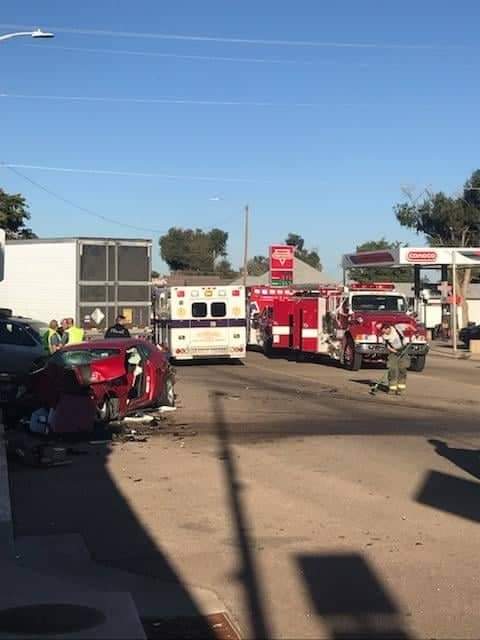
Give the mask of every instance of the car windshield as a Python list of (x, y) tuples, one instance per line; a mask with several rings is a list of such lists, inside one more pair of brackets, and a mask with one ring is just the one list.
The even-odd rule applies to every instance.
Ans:
[(388, 295), (356, 295), (352, 296), (352, 311), (368, 311), (379, 312), (383, 311), (398, 312), (407, 312), (407, 305), (405, 300), (402, 296)]
[(95, 349), (84, 350), (86, 349), (60, 351), (52, 357), (52, 360), (59, 364), (66, 367), (70, 367), (89, 364), (93, 362), (115, 356), (120, 354), (120, 350), (105, 348), (107, 349), (93, 348)]

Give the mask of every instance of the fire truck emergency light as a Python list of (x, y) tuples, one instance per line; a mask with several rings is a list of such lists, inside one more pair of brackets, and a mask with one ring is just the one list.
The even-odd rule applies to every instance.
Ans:
[(395, 289), (395, 285), (392, 283), (355, 283), (350, 285), (350, 290), (367, 290), (392, 291)]

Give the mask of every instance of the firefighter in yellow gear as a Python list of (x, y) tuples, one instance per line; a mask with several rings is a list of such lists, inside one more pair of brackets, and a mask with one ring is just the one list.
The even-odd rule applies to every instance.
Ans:
[(63, 341), (64, 345), (68, 345), (77, 344), (83, 342), (85, 338), (85, 333), (83, 329), (79, 327), (75, 326), (74, 319), (72, 318), (66, 318), (66, 328), (64, 332)]
[(386, 345), (388, 352), (387, 366), (388, 370), (388, 382), (389, 392), (393, 392), (399, 394), (406, 390), (407, 371), (409, 364), (409, 358), (404, 349), (404, 338), (401, 332), (393, 325), (386, 323), (382, 325), (382, 336)]

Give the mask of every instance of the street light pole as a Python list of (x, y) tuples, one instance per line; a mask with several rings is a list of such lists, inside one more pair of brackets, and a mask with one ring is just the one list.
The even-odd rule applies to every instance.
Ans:
[(49, 32), (45, 32), (40, 29), (33, 30), (35, 31), (16, 32), (0, 35), (0, 41), (12, 39), (18, 37), (46, 38), (53, 38), (54, 34)]

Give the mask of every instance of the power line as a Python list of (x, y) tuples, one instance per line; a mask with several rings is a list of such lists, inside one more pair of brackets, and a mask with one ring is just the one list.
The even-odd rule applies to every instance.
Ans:
[[(321, 104), (308, 102), (290, 103), (278, 103), (265, 101), (254, 101), (250, 102), (246, 101), (224, 100), (200, 100), (177, 98), (140, 98), (97, 96), (80, 96), (50, 95), (7, 93), (0, 93), (0, 98), (41, 100), (62, 101), (71, 101), (103, 103), (151, 104), (211, 106), (265, 107), (284, 108), (311, 108), (325, 106)], [(331, 105), (336, 107), (341, 106), (349, 106), (353, 107), (369, 105), (361, 105), (348, 103), (341, 105)]]
[[(47, 187), (18, 170), (17, 166), (0, 162), (0, 168), (5, 168), (11, 172), (52, 197), (69, 206), (89, 215), (105, 222), (133, 230), (138, 231), (152, 233), (156, 235), (164, 235), (169, 231), (153, 228), (137, 226), (122, 222), (104, 215), (78, 204)], [(220, 224), (224, 224), (226, 220), (229, 221), (234, 214), (232, 213), (222, 222), (206, 228), (206, 231), (219, 227)]]
[[(57, 26), (47, 26), (47, 30), (51, 32), (96, 36), (172, 40), (177, 41), (204, 42), (213, 42), (235, 44), (300, 47), (336, 48), (357, 49), (388, 49), (411, 50), (427, 50), (439, 48), (439, 46), (418, 44), (384, 43), (376, 42), (362, 43), (349, 41), (344, 42), (301, 40), (265, 39), (213, 36), (137, 32), (96, 29), (73, 28)], [(0, 24), (0, 28), (11, 29), (32, 29), (31, 25)], [(451, 49), (465, 47), (445, 46), (440, 48)]]
[(292, 65), (299, 64), (312, 64), (312, 61), (307, 61), (286, 59), (250, 58), (221, 56), (193, 55), (155, 52), (97, 48), (72, 47), (60, 46), (48, 46), (26, 45), (39, 51), (59, 50), (89, 53), (101, 53), (117, 55), (124, 55), (144, 57), (165, 58), (206, 61), (234, 62), (247, 63), (278, 64), (288, 64)]
[(216, 182), (250, 183), (262, 182), (254, 179), (244, 178), (233, 178), (214, 176), (199, 176), (142, 172), (136, 172), (116, 170), (87, 168), (83, 169), (79, 168), (59, 167), (18, 163), (13, 163), (3, 162), (0, 165), (11, 169), (26, 169), (65, 173), (89, 174), (98, 175), (136, 177), (159, 178), (165, 179)]
[(167, 232), (155, 229), (128, 224), (106, 216), (76, 203), (69, 199), (61, 195), (26, 175), (11, 165), (1, 162), (0, 167), (6, 168), (14, 174), (28, 182), (37, 188), (43, 191), (52, 197), (86, 214), (106, 222), (134, 230), (162, 235)]

